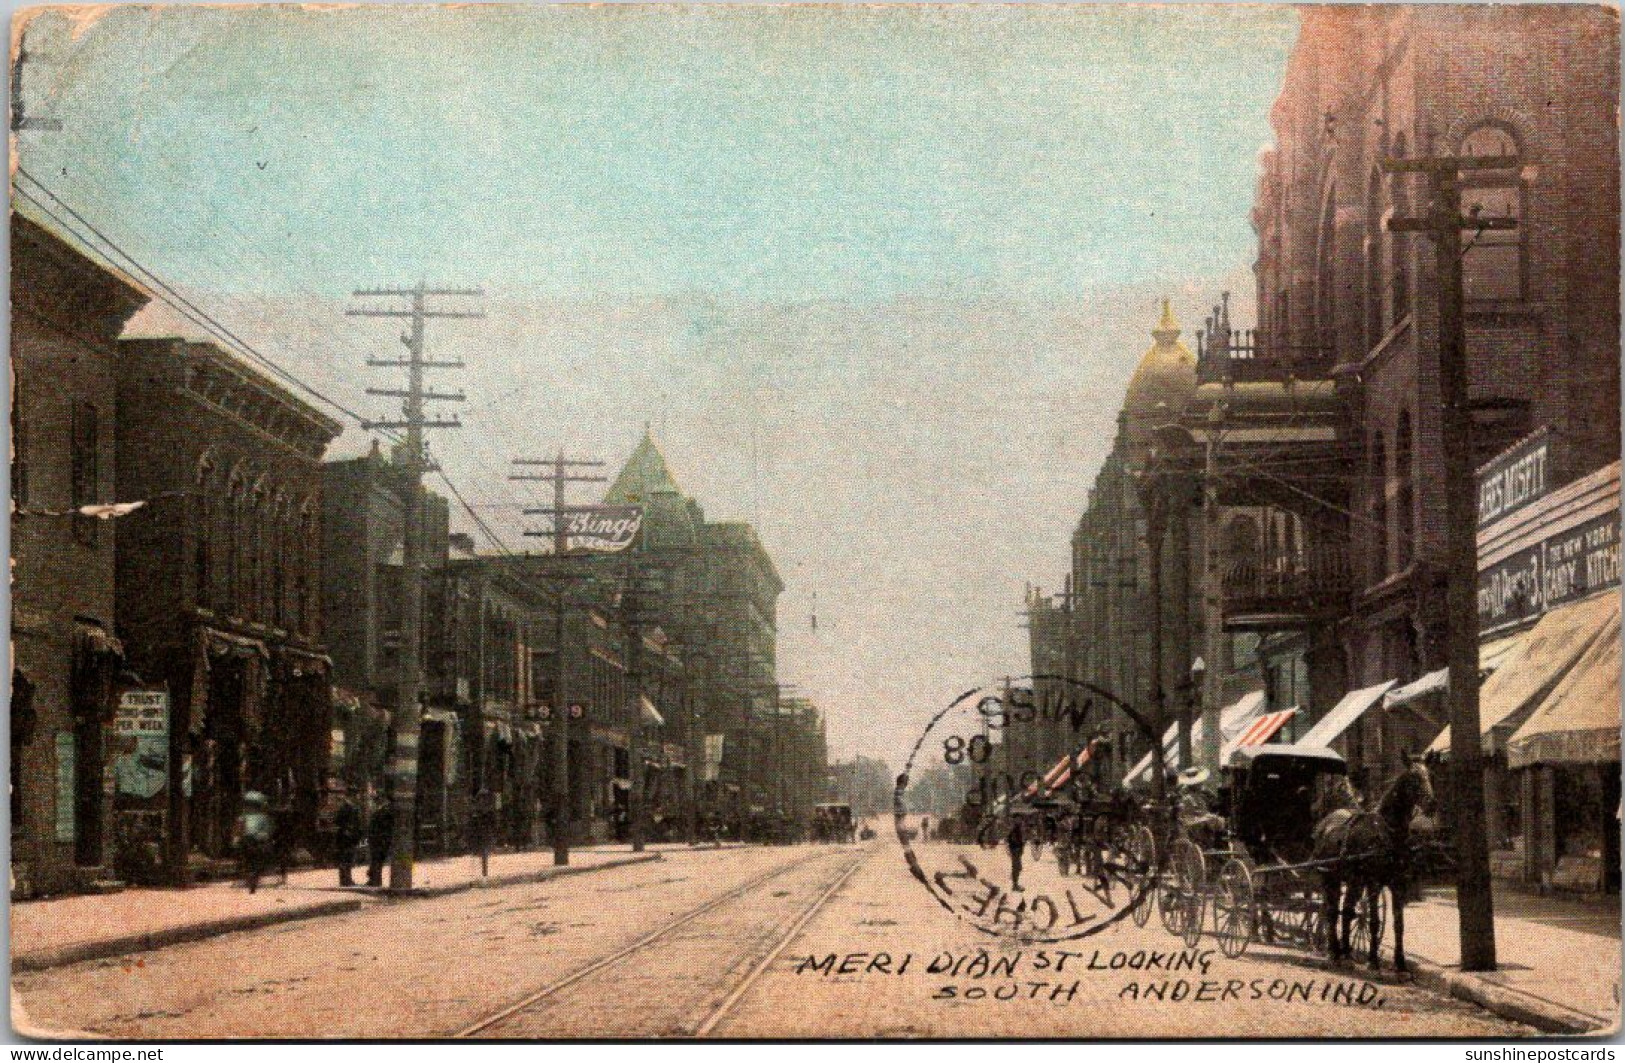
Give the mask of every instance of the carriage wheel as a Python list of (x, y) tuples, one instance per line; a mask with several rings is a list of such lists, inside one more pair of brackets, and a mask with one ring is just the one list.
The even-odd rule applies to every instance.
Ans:
[(1206, 860), (1200, 848), (1190, 838), (1180, 838), (1170, 854), (1177, 866), (1182, 900), (1186, 910), (1182, 921), (1181, 934), (1187, 947), (1194, 947), (1199, 943), (1203, 928), (1207, 897), (1207, 881)]
[(1374, 892), (1362, 894), (1355, 911), (1354, 921), (1351, 928), (1350, 945), (1353, 956), (1357, 957), (1366, 955), (1373, 939), (1380, 945), (1386, 924), (1386, 896), (1383, 889), (1379, 888)]
[(1144, 927), (1148, 922), (1156, 903), (1156, 890), (1145, 887), (1156, 867), (1156, 850), (1155, 837), (1147, 826), (1141, 825), (1130, 833), (1127, 844), (1126, 861), (1129, 868), (1125, 876), (1125, 885), (1137, 899), (1131, 914), (1136, 927)]
[(1256, 923), (1255, 892), (1252, 872), (1243, 860), (1232, 858), (1222, 868), (1213, 902), (1215, 931), (1221, 950), (1226, 957), (1237, 958), (1245, 952), (1253, 937)]

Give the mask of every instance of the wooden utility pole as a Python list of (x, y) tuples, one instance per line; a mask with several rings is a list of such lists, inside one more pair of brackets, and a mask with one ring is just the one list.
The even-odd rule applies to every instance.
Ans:
[(605, 476), (588, 473), (577, 473), (577, 469), (603, 467), (603, 461), (566, 458), (562, 450), (553, 459), (514, 459), (516, 466), (546, 466), (552, 471), (543, 475), (513, 474), (511, 480), (550, 482), (553, 487), (553, 506), (549, 509), (524, 509), (526, 515), (551, 516), (553, 528), (548, 532), (526, 532), (527, 535), (550, 536), (553, 542), (552, 580), (555, 590), (553, 684), (550, 724), (553, 736), (551, 800), (553, 805), (552, 833), (555, 866), (568, 865), (570, 838), (573, 821), (569, 781), (570, 759), (568, 746), (571, 723), (567, 684), (566, 628), (567, 586), (575, 574), (568, 570), (569, 554), (568, 515), (573, 512), (590, 511), (597, 507), (567, 507), (565, 503), (566, 486), (571, 483), (605, 482)]
[(388, 767), (393, 818), (389, 884), (392, 890), (411, 889), (415, 856), (415, 804), (423, 679), (421, 652), (423, 593), (422, 522), (423, 496), (422, 477), (429, 467), (422, 434), (426, 429), (461, 427), (456, 418), (430, 420), (425, 413), (426, 401), (464, 401), (464, 394), (425, 390), (424, 371), (431, 368), (463, 368), (462, 361), (436, 362), (425, 359), (425, 324), (429, 318), (482, 318), (483, 312), (431, 310), (426, 305), (429, 296), (483, 296), (481, 289), (430, 289), (421, 283), (417, 287), (353, 291), (355, 298), (389, 298), (409, 300), (409, 310), (380, 310), (367, 307), (347, 309), (346, 316), (401, 318), (409, 320), (409, 331), (400, 338), (408, 353), (404, 359), (369, 359), (367, 365), (407, 369), (406, 389), (366, 389), (368, 394), (402, 398), (402, 420), (363, 423), (366, 429), (405, 429), (404, 450), (405, 498), (402, 539), (403, 595), (400, 663), (396, 702), (392, 716), (393, 749)]
[(1150, 679), (1151, 759), (1152, 791), (1159, 801), (1165, 796), (1166, 788), (1164, 756), (1162, 737), (1166, 725), (1163, 682), (1162, 563), (1167, 504), (1160, 476), (1148, 473), (1139, 482), (1140, 499), (1146, 516), (1148, 568), (1149, 583), (1145, 617), (1149, 639)]
[(1389, 174), (1421, 174), (1429, 180), (1431, 196), (1427, 213), (1422, 217), (1392, 218), (1387, 226), (1392, 233), (1425, 233), (1435, 245), (1439, 326), (1439, 370), (1447, 547), (1447, 622), (1446, 655), (1449, 674), (1453, 822), (1457, 852), (1457, 882), (1461, 967), (1469, 972), (1496, 968), (1495, 930), (1486, 831), (1478, 681), (1477, 538), (1476, 473), (1473, 454), (1463, 309), (1462, 232), (1515, 229), (1516, 220), (1462, 215), (1461, 188), (1463, 172), (1514, 169), (1516, 160), (1492, 157), (1385, 159), (1382, 168)]

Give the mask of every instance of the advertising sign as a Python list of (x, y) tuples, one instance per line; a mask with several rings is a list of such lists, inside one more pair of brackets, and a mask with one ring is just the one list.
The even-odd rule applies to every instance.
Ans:
[(1620, 529), (1618, 516), (1609, 512), (1547, 539), (1544, 544), (1542, 587), (1545, 608), (1583, 597), (1603, 588), (1618, 584), (1620, 577)]
[[(594, 552), (619, 552), (632, 544), (641, 525), (643, 510), (641, 506), (627, 505), (623, 506), (599, 506), (564, 514), (567, 549)], [(553, 535), (554, 528), (545, 528), (545, 535)]]
[(1550, 536), (1542, 542), (1519, 551), (1480, 572), (1477, 592), (1480, 629), (1487, 632), (1525, 622), (1555, 607), (1620, 583), (1620, 525), (1618, 516), (1608, 512)]
[(1540, 614), (1544, 610), (1542, 575), (1544, 554), (1543, 545), (1536, 545), (1517, 552), (1479, 573), (1478, 608), (1480, 631), (1489, 631), (1527, 620)]
[(114, 760), (115, 792), (120, 804), (147, 804), (160, 796), (168, 785), (169, 767), (169, 698), (167, 690), (126, 690), (120, 694), (114, 722), (116, 756)]
[(1549, 435), (1543, 432), (1491, 461), (1479, 469), (1477, 478), (1478, 492), (1478, 527), (1483, 527), (1537, 500), (1546, 494), (1548, 487), (1548, 469)]

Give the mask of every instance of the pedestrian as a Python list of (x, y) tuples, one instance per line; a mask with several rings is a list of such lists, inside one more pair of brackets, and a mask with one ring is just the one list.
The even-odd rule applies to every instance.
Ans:
[(353, 868), (355, 862), (356, 850), (364, 835), (361, 811), (351, 794), (341, 792), (338, 805), (334, 814), (335, 844), (335, 860), (341, 887), (354, 887)]
[(1013, 892), (1024, 892), (1020, 882), (1022, 867), (1022, 857), (1027, 841), (1023, 817), (1019, 815), (1012, 815), (1006, 839), (1006, 843), (1011, 862), (1012, 888)]
[(482, 786), (475, 798), (473, 817), (473, 830), (475, 847), (480, 859), (481, 878), (489, 877), (489, 861), (496, 819), (496, 803), (495, 796), (489, 788)]
[(253, 790), (243, 793), (242, 809), (237, 818), (235, 829), (236, 842), (245, 875), (245, 884), (250, 894), (255, 893), (272, 853), (274, 829), (266, 796), (262, 793)]
[(394, 822), (392, 803), (387, 796), (375, 808), (370, 819), (368, 832), (369, 862), (367, 885), (380, 888), (383, 884), (383, 868), (389, 857), (393, 840)]

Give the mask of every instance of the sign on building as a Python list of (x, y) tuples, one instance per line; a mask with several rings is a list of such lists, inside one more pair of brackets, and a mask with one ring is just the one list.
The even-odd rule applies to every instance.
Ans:
[(1478, 526), (1482, 528), (1530, 504), (1544, 496), (1548, 489), (1548, 460), (1550, 437), (1549, 432), (1541, 431), (1482, 466), (1477, 475), (1478, 497)]
[[(624, 506), (595, 506), (564, 514), (567, 549), (594, 552), (615, 552), (623, 550), (632, 544), (641, 525), (643, 510), (641, 506), (628, 505)], [(548, 529), (546, 534), (551, 535), (554, 530)]]
[(167, 690), (126, 690), (120, 694), (114, 722), (116, 756), (114, 760), (115, 792), (121, 804), (132, 802), (139, 804), (150, 802), (164, 792), (169, 780), (169, 696)]
[(1478, 591), (1479, 625), (1483, 633), (1525, 622), (1561, 604), (1582, 598), (1620, 583), (1620, 517), (1609, 512), (1553, 534), (1540, 543), (1520, 550), (1480, 572)]

